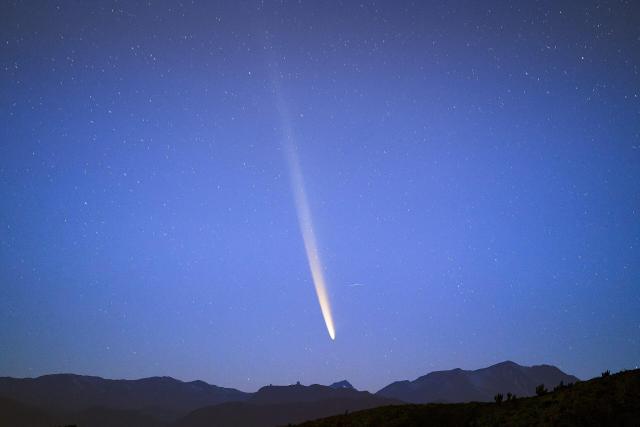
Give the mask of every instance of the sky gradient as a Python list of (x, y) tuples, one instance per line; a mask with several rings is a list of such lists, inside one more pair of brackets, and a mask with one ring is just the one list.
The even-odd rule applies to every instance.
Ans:
[[(413, 379), (434, 369), (477, 368), (505, 360), (526, 364), (551, 363), (582, 379), (640, 365), (640, 7), (637, 2), (401, 2), (144, 2), (4, 1), (0, 7), (0, 373), (17, 377), (67, 372), (125, 379), (164, 375), (253, 391), (266, 384), (329, 383), (346, 378), (356, 387), (374, 391), (397, 379)], [(315, 292), (299, 226), (283, 141), (289, 126), (296, 146), (335, 322), (336, 340), (329, 339)]]

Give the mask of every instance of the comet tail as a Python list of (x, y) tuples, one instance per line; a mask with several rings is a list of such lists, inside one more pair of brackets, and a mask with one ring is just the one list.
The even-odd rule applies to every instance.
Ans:
[(282, 91), (279, 85), (279, 79), (273, 74), (272, 79), (274, 85), (278, 111), (281, 119), (284, 140), (283, 145), (286, 156), (290, 174), (291, 187), (293, 192), (299, 225), (303, 239), (307, 258), (317, 297), (330, 338), (335, 340), (335, 330), (327, 288), (313, 226), (311, 213), (305, 189), (299, 160), (294, 139), (294, 134), (288, 110), (282, 96)]
[(293, 144), (287, 144), (287, 156), (291, 179), (291, 184), (294, 195), (299, 224), (305, 247), (307, 257), (318, 300), (328, 332), (332, 340), (335, 339), (335, 329), (321, 261), (318, 251), (311, 215), (297, 153)]

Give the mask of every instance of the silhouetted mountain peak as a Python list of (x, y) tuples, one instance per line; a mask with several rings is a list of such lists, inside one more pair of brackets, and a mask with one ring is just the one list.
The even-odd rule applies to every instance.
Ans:
[(68, 373), (57, 373), (53, 374), (48, 374), (44, 375), (34, 378), (24, 378), (24, 380), (32, 380), (55, 381), (65, 381), (76, 380), (89, 381), (102, 380), (103, 378), (96, 376), (83, 375)]
[(562, 381), (566, 383), (578, 381), (576, 377), (566, 374), (556, 367), (549, 365), (523, 366), (511, 361), (506, 361), (485, 368), (469, 371), (458, 368), (446, 371), (435, 371), (420, 377), (413, 381), (401, 381), (395, 382), (377, 392), (376, 394), (413, 403), (446, 402), (491, 401), (496, 393), (513, 393), (519, 396), (529, 396), (535, 394), (535, 387), (540, 384), (544, 384), (548, 387), (553, 387)]
[(497, 367), (522, 367), (522, 366), (512, 361), (508, 360), (501, 362), (491, 366), (488, 368)]
[(355, 389), (347, 380), (343, 380), (341, 381), (335, 382), (328, 387), (330, 387), (336, 389), (351, 389), (355, 390)]
[(203, 381), (193, 382), (184, 382), (168, 376), (144, 378), (135, 380), (116, 380), (71, 374), (54, 374), (33, 378), (18, 379), (12, 378), (0, 378), (0, 395), (8, 396), (29, 405), (38, 406), (44, 409), (59, 412), (85, 411), (95, 407), (109, 408), (115, 410), (146, 410), (152, 408), (162, 408), (160, 417), (167, 419), (174, 419), (200, 407), (234, 401), (245, 401), (250, 395), (234, 389), (229, 389), (207, 384)]
[(271, 385), (260, 388), (257, 392), (252, 395), (248, 402), (259, 404), (277, 404), (299, 402), (307, 402), (318, 401), (328, 399), (343, 399), (341, 398), (360, 399), (373, 395), (369, 392), (359, 391), (355, 389), (345, 380), (335, 384), (343, 383), (343, 387), (337, 387), (314, 384), (307, 386), (302, 385), (298, 383), (294, 385), (282, 386), (277, 386)]
[(182, 383), (182, 381), (173, 378), (168, 376), (155, 376), (153, 377), (143, 378), (135, 380), (132, 380), (142, 383), (147, 383), (163, 385), (166, 384), (175, 384)]

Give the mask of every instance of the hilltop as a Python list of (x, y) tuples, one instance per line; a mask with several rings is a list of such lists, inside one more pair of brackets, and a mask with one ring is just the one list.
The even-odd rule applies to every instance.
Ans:
[(303, 427), (359, 427), (384, 425), (388, 427), (434, 425), (461, 426), (521, 426), (542, 425), (587, 426), (617, 425), (628, 426), (636, 425), (640, 417), (640, 370), (633, 370), (560, 387), (555, 390), (539, 396), (512, 400), (499, 403), (484, 403), (478, 402), (455, 404), (394, 405), (341, 415), (304, 423)]
[(578, 378), (572, 375), (568, 375), (555, 366), (545, 365), (523, 366), (511, 361), (505, 361), (488, 367), (475, 370), (456, 369), (432, 372), (413, 381), (401, 381), (395, 382), (378, 391), (377, 395), (400, 400), (409, 403), (459, 403), (475, 401), (493, 401), (494, 395), (498, 393), (511, 393), (522, 397), (534, 395), (536, 386), (542, 383), (552, 388), (561, 383), (567, 384), (578, 382)]

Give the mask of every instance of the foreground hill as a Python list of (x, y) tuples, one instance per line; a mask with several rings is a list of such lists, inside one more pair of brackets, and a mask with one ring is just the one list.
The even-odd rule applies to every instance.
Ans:
[(321, 427), (408, 426), (436, 425), (459, 426), (535, 426), (551, 425), (574, 426), (637, 426), (640, 419), (640, 370), (632, 370), (575, 384), (538, 397), (523, 398), (501, 403), (482, 403), (407, 405), (382, 407), (313, 421), (301, 424), (306, 427)]
[(485, 368), (471, 371), (459, 369), (432, 372), (413, 381), (401, 381), (395, 382), (378, 391), (377, 395), (400, 400), (411, 403), (454, 403), (476, 401), (493, 401), (494, 394), (501, 393), (505, 394), (509, 392), (518, 396), (530, 396), (535, 394), (535, 387), (540, 384), (545, 384), (551, 387), (558, 385), (561, 381), (566, 384), (578, 381), (576, 377), (566, 374), (556, 367), (548, 365), (543, 365), (527, 367), (519, 365), (513, 362), (507, 361)]

